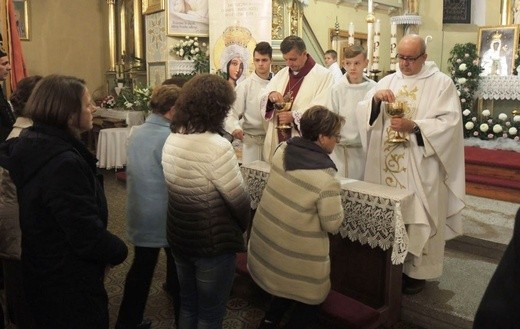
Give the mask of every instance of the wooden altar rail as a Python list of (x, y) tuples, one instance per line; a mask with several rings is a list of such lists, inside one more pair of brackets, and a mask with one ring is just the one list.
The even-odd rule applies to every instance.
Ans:
[[(333, 290), (371, 307), (379, 313), (379, 325), (390, 327), (399, 320), (401, 304), (402, 266), (407, 250), (408, 238), (403, 220), (413, 212), (412, 194), (406, 191), (360, 181), (342, 180), (342, 199), (345, 212), (345, 219), (338, 235), (330, 235), (331, 281)], [(242, 172), (252, 199), (252, 208), (255, 209), (259, 203), (269, 175), (269, 166), (263, 162), (254, 163), (242, 166)]]

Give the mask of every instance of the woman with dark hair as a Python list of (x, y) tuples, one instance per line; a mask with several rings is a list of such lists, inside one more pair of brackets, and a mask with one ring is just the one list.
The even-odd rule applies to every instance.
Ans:
[(20, 225), (23, 236), (21, 254), (23, 282), (26, 297), (38, 328), (108, 328), (108, 298), (102, 282), (106, 269), (124, 261), (128, 252), (125, 243), (106, 229), (108, 216), (107, 205), (101, 182), (96, 173), (96, 160), (79, 139), (79, 134), (92, 128), (92, 100), (84, 81), (74, 77), (51, 75), (42, 79), (36, 86), (25, 107), (25, 114), (33, 120), (33, 126), (24, 130), (19, 136), (0, 145), (0, 165), (8, 170), (17, 189), (20, 214)]
[(340, 194), (340, 183), (334, 178), (337, 170), (329, 156), (339, 139), (341, 126), (344, 122), (343, 118), (322, 106), (313, 106), (302, 115), (300, 122), (301, 137), (294, 137), (280, 144), (273, 155), (270, 173), (267, 184), (254, 217), (248, 251), (248, 268), (253, 279), (260, 287), (274, 296), (260, 328), (277, 328), (286, 311), (294, 304), (294, 311), (283, 328), (294, 329), (302, 329), (312, 325), (317, 316), (319, 305), (325, 300), (331, 288), (330, 277), (329, 241), (328, 233), (337, 233), (344, 217)]
[(181, 307), (178, 327), (183, 329), (200, 328), (221, 328), (234, 276), (236, 253), (245, 250), (243, 235), (250, 223), (250, 201), (232, 145), (224, 138), (219, 135), (228, 112), (235, 99), (235, 94), (228, 81), (216, 75), (202, 74), (196, 76), (185, 84), (176, 103), (171, 126), (172, 132), (166, 141), (163, 150), (162, 162), (169, 195), (168, 205), (167, 236), (176, 264), (180, 286)]

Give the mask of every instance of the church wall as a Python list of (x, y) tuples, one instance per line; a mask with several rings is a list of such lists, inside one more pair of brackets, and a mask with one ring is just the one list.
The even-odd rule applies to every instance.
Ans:
[(106, 84), (104, 74), (109, 65), (108, 58), (108, 6), (106, 0), (84, 1), (56, 0), (30, 0), (28, 4), (30, 16), (30, 41), (22, 41), (28, 75), (46, 75), (54, 73), (77, 76), (86, 80), (89, 89), (92, 93), (97, 90), (102, 91)]

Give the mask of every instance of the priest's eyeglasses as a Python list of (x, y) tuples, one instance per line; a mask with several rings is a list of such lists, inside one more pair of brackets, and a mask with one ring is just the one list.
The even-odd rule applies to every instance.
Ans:
[(396, 56), (400, 61), (404, 61), (409, 63), (413, 63), (425, 54), (424, 52), (419, 55), (415, 57), (403, 56), (399, 54), (396, 55)]

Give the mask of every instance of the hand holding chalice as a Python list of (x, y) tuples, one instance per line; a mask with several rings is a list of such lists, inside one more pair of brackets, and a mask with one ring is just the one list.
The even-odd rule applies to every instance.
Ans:
[[(404, 108), (405, 104), (403, 102), (395, 101), (393, 102), (387, 103), (386, 110), (387, 113), (390, 117), (395, 118), (402, 118), (404, 115)], [(395, 131), (395, 135), (389, 139), (389, 142), (394, 143), (400, 143), (407, 142), (407, 139), (400, 135), (399, 131)]]

